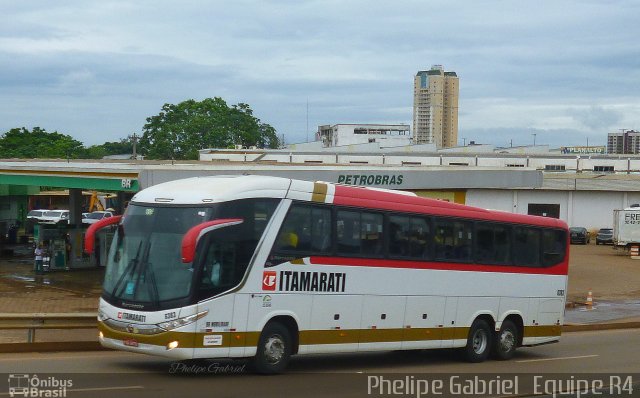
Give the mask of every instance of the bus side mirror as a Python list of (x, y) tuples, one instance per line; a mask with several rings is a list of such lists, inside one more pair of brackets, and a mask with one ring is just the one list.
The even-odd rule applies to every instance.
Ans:
[(206, 222), (196, 225), (186, 232), (182, 240), (181, 251), (181, 258), (183, 263), (189, 263), (193, 261), (198, 241), (206, 234), (214, 230), (243, 223), (244, 219), (217, 219), (215, 220)]
[(85, 234), (84, 250), (87, 254), (91, 254), (94, 250), (95, 238), (96, 232), (110, 225), (119, 223), (122, 217), (122, 215), (112, 217), (103, 219), (97, 222), (90, 225)]

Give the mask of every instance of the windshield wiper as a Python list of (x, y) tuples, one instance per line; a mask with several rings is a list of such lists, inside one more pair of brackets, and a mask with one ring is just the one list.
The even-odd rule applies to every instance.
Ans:
[(111, 293), (113, 297), (118, 297), (122, 293), (119, 290), (125, 278), (129, 274), (133, 274), (139, 262), (139, 258), (140, 252), (144, 242), (140, 241), (135, 257), (129, 261), (129, 263), (116, 283)]

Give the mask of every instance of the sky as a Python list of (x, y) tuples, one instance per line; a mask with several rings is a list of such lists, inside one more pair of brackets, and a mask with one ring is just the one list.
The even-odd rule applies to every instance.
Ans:
[(100, 1), (0, 0), (0, 135), (14, 127), (39, 127), (69, 135), (89, 146), (142, 133), (146, 118), (159, 114), (163, 104), (221, 96), (229, 105), (247, 102), (261, 121), (272, 125), (288, 144), (313, 140), (318, 125), (346, 123), (412, 123), (413, 80), (416, 73), (437, 64), (458, 74), (460, 90), (459, 113), (459, 143), (472, 141), (500, 146), (542, 144), (553, 146), (606, 145), (607, 133), (640, 127), (640, 1), (575, 0), (499, 1), (366, 0), (164, 1)]

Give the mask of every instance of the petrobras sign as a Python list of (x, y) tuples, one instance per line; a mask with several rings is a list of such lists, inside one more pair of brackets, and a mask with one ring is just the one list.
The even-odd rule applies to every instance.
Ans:
[(369, 186), (384, 186), (393, 187), (402, 185), (404, 177), (402, 174), (383, 175), (379, 174), (340, 174), (337, 181), (339, 184)]

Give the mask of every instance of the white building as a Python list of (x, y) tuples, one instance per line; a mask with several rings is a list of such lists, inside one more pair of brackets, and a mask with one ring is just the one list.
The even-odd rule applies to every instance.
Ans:
[(394, 125), (370, 124), (336, 124), (319, 126), (316, 137), (317, 141), (321, 141), (324, 147), (334, 147), (352, 145), (375, 143), (379, 143), (381, 147), (388, 147), (405, 146), (411, 144), (411, 135), (409, 125), (402, 124)]

